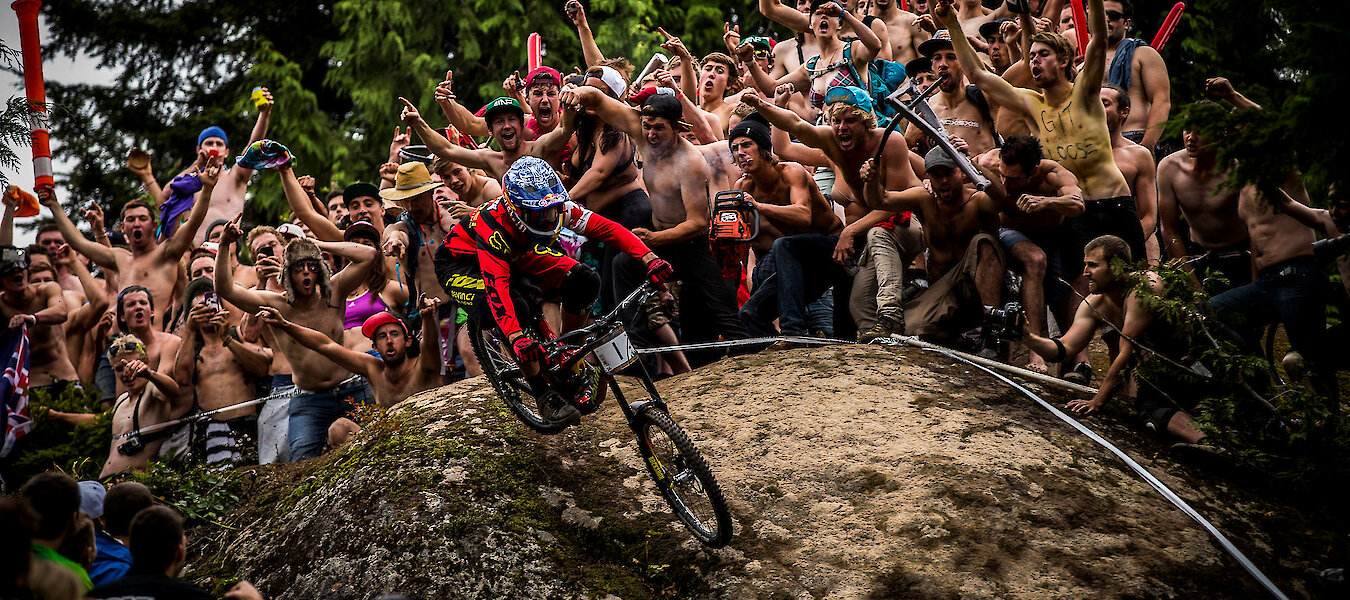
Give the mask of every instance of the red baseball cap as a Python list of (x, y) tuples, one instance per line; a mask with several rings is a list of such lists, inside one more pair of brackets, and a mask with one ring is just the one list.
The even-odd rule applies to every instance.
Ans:
[(538, 84), (551, 84), (560, 86), (562, 81), (561, 74), (555, 69), (545, 66), (541, 66), (529, 72), (525, 79), (525, 85), (528, 87)]
[(373, 340), (375, 333), (381, 326), (392, 323), (398, 324), (406, 336), (410, 336), (406, 326), (403, 321), (387, 311), (382, 311), (373, 315), (364, 321), (361, 331), (364, 336)]

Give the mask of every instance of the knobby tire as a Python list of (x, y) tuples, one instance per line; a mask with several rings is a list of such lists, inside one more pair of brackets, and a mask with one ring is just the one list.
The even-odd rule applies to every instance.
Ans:
[(639, 451), (658, 488), (676, 515), (699, 541), (709, 547), (716, 548), (726, 545), (732, 534), (732, 519), (719, 486), (703, 457), (686, 434), (665, 411), (650, 406), (637, 415)]
[[(526, 397), (520, 390), (528, 386), (515, 363), (514, 358), (505, 348), (504, 340), (500, 339), (494, 326), (486, 328), (471, 318), (468, 324), (471, 345), (478, 358), (484, 373), (501, 399), (523, 424), (533, 430), (542, 434), (555, 434), (564, 430), (568, 424), (564, 423), (553, 424), (543, 419), (538, 413), (532, 396)], [(513, 370), (518, 374), (513, 377), (505, 374)]]

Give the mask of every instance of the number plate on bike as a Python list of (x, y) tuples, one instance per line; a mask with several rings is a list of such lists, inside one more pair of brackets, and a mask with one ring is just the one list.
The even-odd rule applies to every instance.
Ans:
[(594, 350), (594, 355), (605, 372), (617, 372), (631, 365), (636, 359), (636, 352), (629, 339), (627, 331), (620, 329), (609, 336)]

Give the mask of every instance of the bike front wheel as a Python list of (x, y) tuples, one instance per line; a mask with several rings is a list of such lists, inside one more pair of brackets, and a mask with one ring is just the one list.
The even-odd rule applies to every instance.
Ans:
[(501, 399), (520, 421), (532, 430), (545, 434), (555, 434), (566, 428), (567, 423), (552, 423), (539, 415), (530, 388), (506, 343), (494, 327), (484, 327), (470, 318), (468, 331), (472, 347), (478, 358), (484, 373)]
[(676, 515), (702, 544), (715, 548), (722, 547), (730, 540), (732, 532), (732, 519), (719, 486), (706, 462), (687, 435), (666, 412), (654, 407), (648, 407), (637, 416), (639, 451), (658, 488)]

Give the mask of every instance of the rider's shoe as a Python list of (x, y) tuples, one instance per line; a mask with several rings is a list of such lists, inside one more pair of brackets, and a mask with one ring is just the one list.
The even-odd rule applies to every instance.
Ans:
[(578, 409), (565, 401), (558, 392), (550, 391), (536, 397), (536, 404), (540, 417), (551, 424), (574, 424), (579, 421), (581, 415)]

